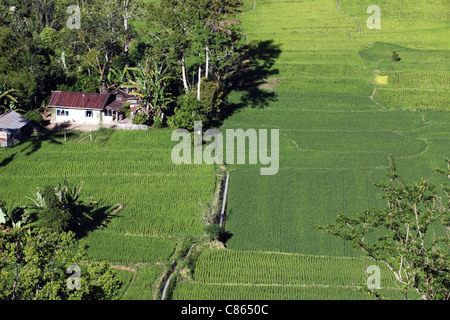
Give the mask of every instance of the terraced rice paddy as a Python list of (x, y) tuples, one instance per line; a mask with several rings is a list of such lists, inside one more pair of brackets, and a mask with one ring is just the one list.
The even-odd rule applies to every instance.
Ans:
[[(88, 234), (86, 238), (89, 244), (89, 255), (96, 260), (104, 260), (116, 265), (130, 266), (135, 269), (134, 276), (141, 273), (140, 268), (152, 268), (158, 263), (165, 263), (174, 252), (177, 242), (186, 235), (194, 237), (203, 235), (204, 223), (201, 219), (201, 205), (209, 201), (215, 189), (216, 180), (214, 167), (205, 165), (186, 166), (173, 164), (170, 157), (172, 145), (170, 140), (171, 130), (151, 130), (144, 132), (133, 132), (117, 131), (106, 134), (94, 133), (93, 143), (88, 140), (77, 142), (87, 134), (75, 133), (68, 133), (68, 140), (64, 142), (63, 133), (53, 135), (51, 139), (36, 138), (10, 149), (0, 150), (0, 196), (8, 203), (13, 200), (16, 205), (30, 204), (26, 196), (31, 196), (38, 186), (55, 185), (67, 179), (70, 183), (78, 186), (83, 183), (82, 195), (98, 201), (97, 210), (101, 212), (112, 212), (118, 204), (123, 208), (108, 221), (105, 226)], [(135, 290), (131, 287), (127, 290), (133, 299), (152, 299), (151, 292)], [(165, 271), (164, 267), (157, 267), (158, 275)], [(140, 279), (144, 281), (155, 282), (149, 279)], [(124, 276), (126, 282), (131, 278)]]
[[(272, 89), (251, 100), (245, 90), (233, 92), (227, 101), (228, 107), (237, 109), (224, 123), (221, 129), (280, 129), (280, 169), (275, 176), (260, 176), (259, 166), (229, 165), (231, 171), (226, 226), (230, 237), (226, 243), (227, 250), (205, 250), (193, 265), (191, 276), (181, 277), (170, 296), (174, 299), (374, 299), (360, 290), (367, 278), (366, 268), (373, 263), (362, 257), (346, 243), (326, 234), (314, 232), (314, 226), (333, 222), (337, 214), (354, 214), (382, 205), (373, 184), (385, 180), (387, 168), (394, 163), (403, 181), (411, 181), (431, 177), (437, 185), (440, 181), (434, 169), (444, 165), (443, 156), (450, 156), (450, 98), (448, 89), (450, 77), (449, 0), (377, 1), (381, 11), (381, 29), (370, 30), (366, 28), (367, 8), (373, 1), (331, 0), (298, 1), (276, 0), (246, 0), (241, 20), (247, 41), (258, 40), (265, 44), (259, 47)], [(100, 210), (109, 211), (118, 203), (125, 207), (102, 228), (87, 235), (93, 259), (105, 260), (117, 266), (120, 278), (126, 284), (121, 293), (123, 299), (155, 299), (155, 289), (181, 238), (202, 236), (205, 224), (201, 218), (202, 207), (210, 201), (216, 186), (215, 167), (206, 165), (173, 165), (171, 158), (170, 130), (150, 130), (146, 132), (116, 132), (80, 142), (76, 133), (65, 143), (61, 134), (53, 138), (26, 142), (8, 150), (0, 150), (0, 196), (19, 205), (25, 203), (36, 187), (60, 182), (66, 178), (73, 184), (84, 183), (83, 194), (97, 199)], [(402, 299), (402, 292), (390, 273), (381, 266), (381, 294), (392, 299)], [(402, 60), (391, 62), (392, 51), (397, 51)], [(387, 83), (376, 83), (376, 75), (387, 77)]]
[[(381, 29), (367, 30), (366, 21), (370, 15), (365, 12), (372, 1), (335, 1), (331, 0), (301, 1), (259, 0), (246, 2), (246, 13), (240, 17), (248, 41), (256, 40), (265, 41), (268, 57), (272, 52), (269, 76), (277, 80), (273, 98), (261, 101), (258, 106), (239, 109), (225, 121), (223, 128), (276, 128), (280, 130), (280, 169), (276, 176), (261, 176), (254, 166), (232, 165), (226, 226), (231, 237), (226, 243), (229, 252), (207, 252), (198, 260), (192, 281), (183, 282), (175, 289), (174, 298), (253, 299), (369, 299), (351, 287), (364, 280), (359, 253), (346, 243), (328, 235), (314, 232), (314, 226), (333, 223), (337, 214), (356, 214), (384, 204), (376, 199), (377, 191), (372, 184), (386, 180), (387, 169), (394, 163), (403, 180), (410, 181), (431, 177), (436, 184), (442, 182), (434, 170), (445, 165), (442, 157), (450, 154), (449, 88), (450, 66), (450, 47), (447, 41), (450, 29), (448, 1), (377, 1), (381, 11)], [(383, 273), (385, 296), (396, 299), (403, 298), (388, 273)], [(246, 93), (237, 91), (228, 102), (232, 106), (246, 105)], [(387, 77), (387, 84), (377, 84), (376, 75)], [(396, 51), (402, 59), (397, 62), (391, 61), (392, 51)], [(345, 278), (346, 272), (352, 273), (352, 280)], [(343, 260), (345, 272), (339, 272)]]

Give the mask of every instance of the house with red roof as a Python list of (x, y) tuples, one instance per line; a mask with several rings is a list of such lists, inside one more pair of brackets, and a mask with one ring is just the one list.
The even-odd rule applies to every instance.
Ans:
[(131, 102), (133, 109), (139, 102), (135, 98), (124, 91), (116, 90), (110, 93), (96, 93), (74, 92), (52, 91), (48, 107), (54, 109), (54, 122), (73, 122), (85, 124), (97, 124), (105, 122), (108, 123), (117, 122), (124, 119), (124, 115), (122, 110), (124, 103)]

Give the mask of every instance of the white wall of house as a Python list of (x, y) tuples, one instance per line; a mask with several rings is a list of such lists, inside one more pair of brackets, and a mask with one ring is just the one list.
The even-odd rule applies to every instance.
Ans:
[(100, 117), (101, 111), (99, 110), (84, 109), (62, 108), (55, 108), (55, 122), (72, 122), (81, 123), (98, 124), (100, 121)]
[(105, 109), (103, 113), (102, 118), (103, 122), (113, 122), (118, 121), (119, 117), (119, 114), (115, 111)]
[(104, 116), (103, 114), (103, 122), (113, 122), (113, 117), (111, 116)]

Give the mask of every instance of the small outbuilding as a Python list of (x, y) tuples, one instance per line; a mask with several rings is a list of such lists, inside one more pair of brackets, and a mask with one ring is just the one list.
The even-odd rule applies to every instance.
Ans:
[(0, 116), (0, 147), (7, 147), (12, 146), (15, 142), (27, 139), (33, 132), (33, 130), (31, 122), (23, 117), (15, 111), (10, 111)]

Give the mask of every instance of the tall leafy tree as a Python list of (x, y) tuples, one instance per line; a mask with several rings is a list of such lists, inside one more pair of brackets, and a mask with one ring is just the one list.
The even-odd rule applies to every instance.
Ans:
[[(355, 248), (363, 252), (375, 261), (383, 262), (405, 288), (416, 290), (424, 300), (440, 299), (450, 300), (450, 229), (449, 202), (443, 203), (435, 186), (431, 184), (429, 180), (424, 180), (411, 184), (406, 184), (399, 181), (397, 173), (393, 172), (389, 181), (376, 185), (385, 193), (381, 196), (386, 202), (385, 208), (378, 210), (368, 210), (356, 217), (341, 215), (337, 216), (335, 225), (318, 226), (316, 230), (323, 230), (331, 234), (352, 242)], [(440, 170), (450, 178), (450, 167), (446, 170)], [(444, 187), (444, 192), (448, 193), (448, 189)]]
[(147, 10), (149, 14), (148, 18), (158, 30), (153, 36), (160, 41), (154, 41), (154, 46), (160, 50), (167, 52), (171, 52), (171, 57), (175, 58), (180, 68), (181, 79), (184, 90), (188, 92), (190, 88), (187, 74), (186, 59), (193, 38), (197, 19), (202, 21), (206, 18), (205, 4), (205, 0), (196, 1), (194, 0), (162, 0), (158, 6), (150, 4)]
[(118, 0), (119, 13), (123, 19), (123, 23), (124, 41), (123, 39), (124, 46), (123, 50), (124, 60), (125, 67), (128, 67), (130, 62), (129, 60), (130, 48), (130, 44), (133, 40), (135, 36), (135, 33), (133, 29), (130, 25), (130, 21), (134, 18), (138, 17), (143, 19), (143, 15), (142, 13), (143, 9), (143, 5), (142, 1), (130, 0)]

